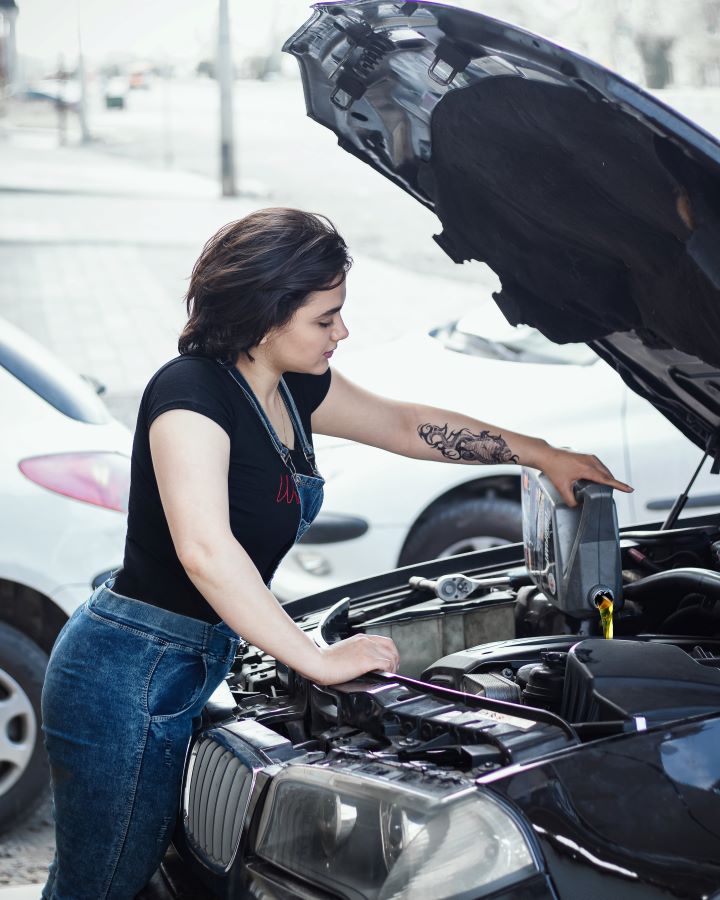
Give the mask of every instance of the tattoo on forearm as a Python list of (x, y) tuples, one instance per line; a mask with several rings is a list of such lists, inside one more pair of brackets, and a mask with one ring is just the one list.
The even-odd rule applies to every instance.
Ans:
[(487, 429), (476, 435), (466, 428), (451, 432), (447, 423), (443, 426), (426, 423), (419, 426), (417, 430), (419, 436), (431, 447), (438, 450), (445, 458), (454, 461), (478, 462), (487, 464), (498, 463), (519, 463), (519, 458), (510, 449), (501, 435), (493, 435)]

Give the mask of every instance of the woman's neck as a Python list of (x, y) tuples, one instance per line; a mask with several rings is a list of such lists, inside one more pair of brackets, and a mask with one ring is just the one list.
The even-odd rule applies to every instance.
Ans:
[(255, 348), (253, 354), (255, 361), (251, 361), (243, 354), (236, 360), (235, 367), (245, 378), (259, 402), (267, 408), (277, 393), (279, 383), (282, 373), (277, 371)]

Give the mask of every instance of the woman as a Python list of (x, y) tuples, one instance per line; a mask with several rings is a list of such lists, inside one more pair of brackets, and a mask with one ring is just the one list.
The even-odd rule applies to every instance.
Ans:
[(43, 726), (51, 766), (58, 849), (42, 896), (47, 900), (129, 900), (144, 886), (161, 860), (176, 817), (183, 764), (194, 720), (233, 662), (238, 634), (317, 683), (338, 683), (372, 670), (396, 671), (399, 655), (391, 639), (362, 634), (320, 649), (295, 625), (270, 592), (271, 577), (283, 556), (314, 519), (321, 505), (323, 481), (315, 466), (310, 436), (313, 431), (366, 443), (409, 457), (467, 464), (512, 462), (541, 467), (572, 504), (572, 482), (583, 477), (626, 490), (595, 457), (552, 448), (545, 441), (501, 430), (462, 414), (373, 395), (329, 369), (329, 358), (348, 334), (342, 315), (350, 260), (344, 241), (326, 218), (283, 208), (262, 210), (221, 229), (206, 245), (193, 271), (187, 295), (189, 319), (179, 341), (180, 356), (164, 365), (151, 379), (141, 401), (133, 447), (128, 527), (123, 569), (76, 611), (59, 636), (51, 656), (43, 697)]

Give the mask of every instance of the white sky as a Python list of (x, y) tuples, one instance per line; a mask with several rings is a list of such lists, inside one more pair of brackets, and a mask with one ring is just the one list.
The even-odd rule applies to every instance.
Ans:
[[(78, 19), (82, 24), (83, 48), (89, 64), (111, 61), (113, 56), (163, 62), (184, 63), (193, 68), (199, 59), (214, 57), (218, 0), (16, 0), (20, 10), (17, 22), (18, 53), (22, 56), (54, 65), (61, 53), (67, 65), (73, 65), (77, 55), (77, 35)], [(648, 14), (652, 9), (652, 20), (672, 22), (671, 33), (678, 31), (685, 4), (675, 0), (451, 0), (454, 4), (510, 20), (588, 54), (606, 64), (623, 71), (622, 51), (618, 59), (610, 44), (611, 39), (608, 8), (627, 13), (636, 25), (638, 17), (649, 27)], [(245, 54), (264, 52), (275, 48), (310, 16), (312, 0), (229, 0), (236, 63)], [(696, 18), (699, 9), (698, 0), (686, 6)]]

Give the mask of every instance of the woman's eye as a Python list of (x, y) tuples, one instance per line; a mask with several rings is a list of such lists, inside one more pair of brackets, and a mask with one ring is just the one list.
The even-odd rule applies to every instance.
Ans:
[(332, 325), (332, 321), (330, 322), (321, 322), (319, 323), (321, 327), (326, 328), (330, 327)]

